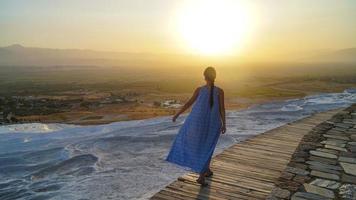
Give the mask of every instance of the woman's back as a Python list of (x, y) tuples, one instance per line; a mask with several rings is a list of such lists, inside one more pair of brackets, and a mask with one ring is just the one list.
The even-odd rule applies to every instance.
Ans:
[(216, 87), (218, 86), (213, 86), (213, 105), (214, 106), (210, 107), (210, 89), (211, 88), (206, 85), (201, 87), (200, 88), (198, 97), (192, 108), (192, 110), (189, 116), (190, 116), (196, 120), (205, 121), (205, 123), (209, 123), (207, 122), (213, 120), (220, 118), (219, 109), (219, 94), (220, 88)]

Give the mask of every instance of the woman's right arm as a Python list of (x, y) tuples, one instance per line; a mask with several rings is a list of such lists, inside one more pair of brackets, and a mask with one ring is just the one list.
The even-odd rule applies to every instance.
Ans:
[(199, 92), (200, 88), (201, 87), (197, 88), (194, 92), (192, 96), (184, 105), (173, 117), (172, 121), (175, 122), (179, 115), (189, 108), (195, 101), (197, 99)]
[(219, 109), (222, 122), (221, 132), (223, 135), (226, 131), (226, 122), (225, 109), (224, 96), (224, 92), (221, 88), (220, 90), (219, 97)]

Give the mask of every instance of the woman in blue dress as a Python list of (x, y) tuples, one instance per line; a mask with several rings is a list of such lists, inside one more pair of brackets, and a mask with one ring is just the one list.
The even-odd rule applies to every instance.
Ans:
[(166, 160), (173, 163), (186, 167), (199, 174), (199, 178), (196, 180), (200, 185), (206, 186), (205, 178), (214, 175), (210, 168), (210, 162), (217, 142), (221, 132), (223, 135), (226, 131), (225, 115), (224, 96), (224, 91), (220, 88), (215, 86), (214, 83), (216, 76), (216, 70), (212, 67), (207, 67), (204, 72), (206, 84), (196, 89), (193, 95), (189, 100), (173, 117), (172, 121), (175, 122), (179, 115), (193, 105), (192, 110), (185, 120), (183, 125), (180, 129), (174, 141)]

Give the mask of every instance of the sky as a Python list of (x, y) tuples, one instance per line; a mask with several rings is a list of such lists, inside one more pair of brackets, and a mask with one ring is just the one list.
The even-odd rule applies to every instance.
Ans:
[(290, 56), (321, 51), (356, 47), (356, 0), (272, 0), (230, 1), (222, 6), (215, 2), (209, 9), (204, 7), (207, 1), (193, 0), (63, 0), (59, 1), (45, 0), (0, 0), (0, 46), (15, 44), (34, 47), (87, 49), (126, 52), (164, 53), (169, 54), (196, 54), (242, 56), (265, 59), (275, 56)]

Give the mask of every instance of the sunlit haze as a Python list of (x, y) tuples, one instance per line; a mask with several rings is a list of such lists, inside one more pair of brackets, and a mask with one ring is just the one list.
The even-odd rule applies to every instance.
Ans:
[(0, 46), (6, 46), (16, 44), (32, 47), (59, 48), (64, 49), (87, 49), (108, 51), (179, 55), (186, 54), (202, 56), (235, 56), (243, 60), (263, 60), (267, 61), (295, 59), (312, 55), (316, 52), (356, 47), (356, 28), (355, 24), (356, 14), (356, 1), (320, 0), (281, 1), (273, 0), (269, 1), (255, 0), (250, 1), (234, 0), (211, 0), (207, 1), (197, 0), (155, 0), (151, 1), (139, 0), (111, 0), (101, 1), (97, 0), (87, 1), (83, 0), (43, 1), (30, 0), (26, 1), (18, 0), (0, 1)]

